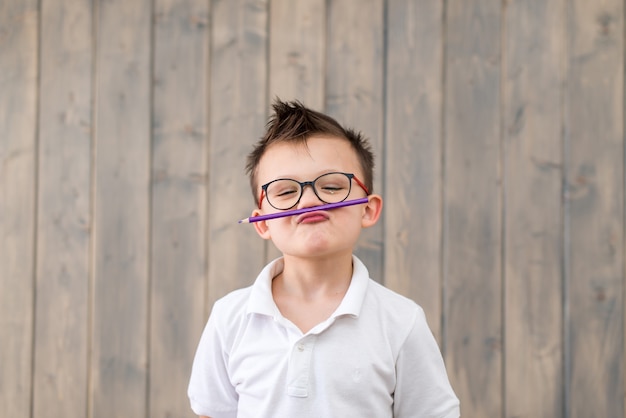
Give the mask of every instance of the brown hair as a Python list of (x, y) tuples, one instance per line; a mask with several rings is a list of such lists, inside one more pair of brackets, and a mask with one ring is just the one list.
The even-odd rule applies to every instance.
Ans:
[(274, 114), (268, 121), (265, 134), (255, 145), (251, 153), (247, 156), (246, 165), (246, 172), (249, 176), (253, 196), (256, 202), (258, 185), (256, 180), (257, 169), (261, 158), (271, 144), (284, 141), (288, 142), (305, 143), (308, 138), (315, 135), (326, 135), (347, 140), (355, 151), (364, 175), (363, 182), (371, 194), (373, 187), (373, 179), (374, 157), (369, 142), (362, 134), (351, 129), (342, 127), (336, 120), (325, 114), (308, 108), (298, 101), (284, 102), (277, 98), (273, 105)]

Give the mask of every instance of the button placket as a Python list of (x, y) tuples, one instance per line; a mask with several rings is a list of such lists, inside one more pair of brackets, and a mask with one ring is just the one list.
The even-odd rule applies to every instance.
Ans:
[(288, 395), (296, 397), (307, 397), (309, 393), (309, 378), (312, 354), (315, 340), (315, 336), (310, 335), (293, 344), (289, 361), (289, 366), (287, 376), (287, 391)]

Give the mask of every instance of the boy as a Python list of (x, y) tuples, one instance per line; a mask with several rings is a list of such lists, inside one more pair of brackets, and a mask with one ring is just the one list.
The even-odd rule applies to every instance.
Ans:
[(459, 403), (449, 383), (438, 346), (429, 329), (422, 309), (412, 301), (389, 290), (369, 278), (367, 268), (352, 253), (362, 228), (373, 226), (381, 215), (382, 197), (372, 194), (373, 174), (373, 156), (369, 145), (360, 134), (345, 129), (328, 116), (305, 107), (299, 102), (282, 102), (277, 100), (265, 134), (248, 157), (247, 170), (257, 208), (252, 211), (253, 217), (367, 197), (366, 203), (327, 210), (319, 210), (253, 223), (262, 239), (270, 239), (284, 256), (265, 266), (251, 287), (235, 291), (216, 302), (199, 344), (193, 366), (188, 392), (193, 411), (203, 417), (316, 417), (422, 417), (455, 418), (459, 416)]

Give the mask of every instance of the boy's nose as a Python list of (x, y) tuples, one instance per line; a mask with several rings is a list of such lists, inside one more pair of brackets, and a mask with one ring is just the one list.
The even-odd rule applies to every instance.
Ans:
[(324, 203), (317, 196), (311, 185), (306, 185), (303, 189), (302, 195), (298, 204), (298, 207), (307, 207), (316, 206)]

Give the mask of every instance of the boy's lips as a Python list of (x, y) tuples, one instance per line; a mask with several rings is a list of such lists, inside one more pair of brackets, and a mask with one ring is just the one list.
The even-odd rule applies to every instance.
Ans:
[(315, 211), (311, 212), (308, 212), (301, 215), (296, 218), (296, 223), (300, 224), (303, 223), (307, 223), (318, 222), (326, 220), (329, 218), (326, 211)]

